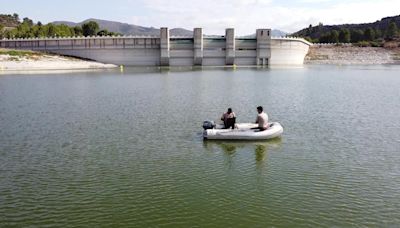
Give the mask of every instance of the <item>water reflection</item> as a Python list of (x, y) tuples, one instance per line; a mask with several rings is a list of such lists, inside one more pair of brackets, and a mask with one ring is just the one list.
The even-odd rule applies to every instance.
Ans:
[(119, 72), (125, 74), (155, 73), (159, 73), (166, 74), (171, 73), (194, 72), (205, 72), (210, 71), (221, 70), (227, 72), (234, 72), (234, 71), (246, 68), (251, 69), (255, 71), (270, 71), (270, 67), (250, 66), (242, 66), (238, 67), (234, 66), (160, 66), (162, 67), (156, 66), (141, 67), (129, 66), (123, 66), (122, 71), (120, 67), (114, 68), (107, 70), (110, 72)]
[(262, 168), (262, 167), (267, 159), (267, 155), (269, 150), (273, 149), (277, 149), (281, 147), (282, 138), (278, 138), (273, 140), (256, 142), (242, 141), (213, 141), (207, 140), (203, 142), (203, 145), (206, 150), (210, 152), (216, 152), (220, 150), (224, 151), (224, 157), (227, 164), (229, 168), (232, 168), (235, 158), (237, 151), (254, 151), (254, 155), (255, 163), (257, 169)]
[(266, 152), (267, 152), (267, 147), (264, 145), (256, 145), (255, 148), (255, 154), (256, 162), (260, 162), (264, 161)]

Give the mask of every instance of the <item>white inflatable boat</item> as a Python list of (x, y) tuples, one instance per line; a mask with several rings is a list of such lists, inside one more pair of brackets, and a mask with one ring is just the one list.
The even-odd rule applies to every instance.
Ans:
[(205, 121), (203, 125), (204, 130), (203, 135), (203, 139), (223, 140), (263, 140), (275, 138), (280, 136), (283, 132), (283, 128), (280, 123), (276, 122), (270, 123), (268, 129), (263, 131), (256, 130), (250, 129), (258, 126), (257, 124), (247, 123), (241, 123), (235, 124), (235, 129), (222, 129), (224, 125), (216, 125), (209, 121)]

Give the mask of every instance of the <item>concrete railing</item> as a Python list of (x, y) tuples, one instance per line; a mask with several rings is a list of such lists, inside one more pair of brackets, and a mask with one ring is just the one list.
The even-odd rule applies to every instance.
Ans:
[(314, 44), (308, 41), (303, 38), (299, 37), (272, 37), (272, 39), (277, 40), (287, 40), (298, 41), (303, 42), (303, 43), (308, 45), (311, 46)]
[(63, 37), (49, 37), (29, 38), (4, 38), (0, 40), (1, 41), (29, 41), (48, 40), (62, 40), (81, 39), (101, 39), (120, 38), (124, 39), (133, 38), (160, 38), (159, 36), (137, 35), (127, 35), (125, 36), (83, 36)]
[(353, 44), (351, 43), (313, 43), (313, 46), (326, 46), (324, 47), (333, 46), (353, 46)]

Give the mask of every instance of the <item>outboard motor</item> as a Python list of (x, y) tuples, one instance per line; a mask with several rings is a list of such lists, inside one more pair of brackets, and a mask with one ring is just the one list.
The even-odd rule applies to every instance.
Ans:
[(210, 129), (214, 129), (216, 125), (214, 122), (215, 121), (209, 121), (207, 120), (203, 122), (203, 129), (205, 130)]

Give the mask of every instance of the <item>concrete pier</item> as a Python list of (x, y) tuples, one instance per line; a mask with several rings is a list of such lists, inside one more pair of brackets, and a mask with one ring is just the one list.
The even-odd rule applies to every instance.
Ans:
[(235, 40), (234, 29), (232, 28), (228, 28), (225, 33), (226, 45), (225, 52), (226, 56), (226, 60), (225, 64), (228, 65), (233, 65), (235, 60)]
[(264, 66), (269, 65), (270, 60), (271, 56), (271, 30), (269, 29), (257, 29), (256, 33), (257, 47), (257, 55), (256, 64), (259, 65)]
[(163, 66), (169, 66), (170, 64), (170, 42), (169, 29), (164, 27), (160, 29), (160, 55), (161, 53), (160, 60), (160, 65)]
[(21, 49), (54, 53), (94, 60), (99, 62), (130, 66), (219, 66), (228, 65), (249, 66), (298, 66), (303, 64), (304, 58), (312, 44), (301, 38), (272, 38), (270, 29), (256, 29), (256, 37), (235, 37), (235, 32), (233, 28), (226, 29), (225, 36), (204, 36), (202, 28), (195, 28), (192, 37), (176, 36), (170, 37), (168, 28), (160, 28), (160, 36), (147, 36), (85, 37), (44, 38), (22, 39), (6, 39), (0, 40), (0, 48)]
[(195, 28), (194, 30), (193, 39), (194, 45), (193, 43), (194, 49), (194, 65), (199, 66), (201, 66), (203, 61), (203, 37), (202, 28)]

